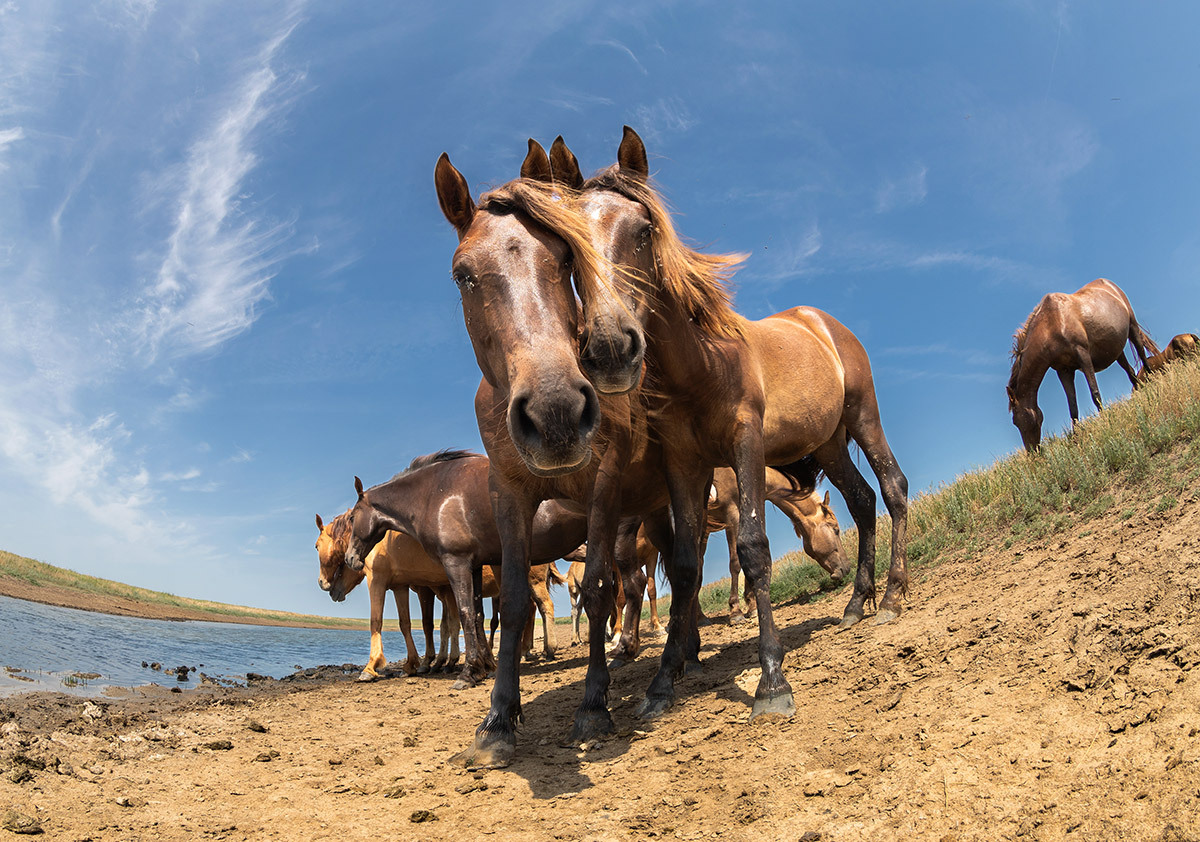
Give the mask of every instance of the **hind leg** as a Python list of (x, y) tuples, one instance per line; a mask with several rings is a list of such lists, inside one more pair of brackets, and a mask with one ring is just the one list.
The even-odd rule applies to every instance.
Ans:
[(909, 580), (907, 570), (907, 535), (908, 481), (896, 460), (886, 440), (881, 426), (876, 424), (861, 433), (861, 439), (856, 438), (875, 474), (891, 520), (891, 556), (886, 589), (875, 617), (875, 624), (885, 623), (899, 616), (902, 610), (902, 599), (907, 596)]
[(1139, 382), (1135, 373), (1131, 365), (1127, 359), (1124, 350), (1117, 359), (1118, 365), (1123, 369), (1129, 378), (1133, 389), (1139, 388)]
[[(1092, 399), (1097, 411), (1102, 410), (1102, 400), (1096, 379), (1096, 373), (1089, 356), (1086, 353), (1081, 356), (1080, 367), (1083, 372), (1089, 387)], [(1073, 418), (1073, 422), (1078, 420), (1077, 416)]]
[(854, 589), (839, 626), (840, 630), (848, 629), (862, 620), (868, 601), (873, 608), (876, 596), (874, 578), (875, 554), (875, 494), (855, 466), (849, 454), (844, 431), (839, 431), (832, 439), (816, 451), (814, 455), (832, 484), (842, 495), (859, 532), (858, 558)]
[(433, 669), (435, 655), (434, 640), (433, 605), (435, 599), (433, 591), (427, 587), (416, 587), (416, 591), (421, 612), (423, 634), (425, 639), (425, 654), (421, 659), (417, 674), (427, 674)]

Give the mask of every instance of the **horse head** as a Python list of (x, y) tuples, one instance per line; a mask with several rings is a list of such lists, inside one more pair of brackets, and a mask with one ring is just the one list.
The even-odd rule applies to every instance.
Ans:
[(321, 589), (329, 593), (332, 600), (336, 602), (344, 601), (346, 595), (365, 578), (363, 573), (349, 570), (346, 565), (345, 560), (348, 537), (348, 514), (341, 514), (326, 526), (318, 514), (315, 519), (319, 532), (315, 547), (318, 553), (319, 563), (318, 585)]
[(351, 571), (362, 571), (368, 555), (385, 536), (389, 527), (383, 515), (372, 505), (367, 491), (364, 491), (361, 480), (355, 476), (355, 488), (359, 498), (346, 514), (347, 522), (345, 545), (345, 566)]
[(836, 516), (829, 504), (829, 492), (822, 498), (815, 490), (797, 504), (806, 527), (802, 530), (797, 524), (794, 531), (802, 539), (804, 551), (826, 571), (835, 582), (841, 581), (849, 572), (852, 560), (845, 554), (840, 533), (840, 526)]
[(435, 168), (435, 182), (442, 211), (458, 233), (459, 243), (453, 255), (452, 275), (460, 291), (464, 318), (482, 375), (498, 395), (507, 396), (507, 429), (524, 464), (536, 475), (553, 476), (581, 469), (591, 458), (591, 443), (600, 425), (600, 407), (596, 390), (580, 368), (578, 314), (571, 272), (575, 271), (581, 289), (590, 289), (595, 280), (597, 257), (587, 237), (587, 227), (564, 189), (551, 184), (549, 160), (539, 145), (530, 140), (530, 152), (522, 169), (523, 176), (481, 196), (477, 205), (472, 199), (465, 179), (443, 152)]
[(1010, 385), (1007, 390), (1010, 411), (1013, 423), (1020, 432), (1025, 449), (1029, 452), (1035, 452), (1040, 448), (1041, 430), (1043, 419), (1043, 414), (1036, 402), (1036, 391), (1029, 398), (1021, 398)]

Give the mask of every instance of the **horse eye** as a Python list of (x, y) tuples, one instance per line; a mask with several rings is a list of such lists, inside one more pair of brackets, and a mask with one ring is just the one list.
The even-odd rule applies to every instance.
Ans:
[(469, 272), (461, 270), (451, 273), (456, 284), (461, 291), (470, 291), (474, 286), (474, 282)]

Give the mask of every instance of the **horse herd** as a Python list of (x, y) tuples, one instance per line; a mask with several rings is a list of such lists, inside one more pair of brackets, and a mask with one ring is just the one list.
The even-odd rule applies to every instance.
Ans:
[[(672, 706), (675, 679), (699, 661), (699, 561), (708, 531), (726, 527), (732, 559), (745, 573), (747, 603), (757, 617), (760, 676), (750, 716), (791, 715), (795, 708), (769, 597), (771, 555), (764, 527), (764, 501), (771, 500), (791, 517), (808, 551), (835, 578), (849, 573), (835, 518), (814, 490), (822, 473), (843, 496), (859, 533), (857, 572), (840, 628), (852, 627), (873, 610), (876, 624), (897, 619), (906, 594), (907, 481), (883, 434), (868, 355), (853, 333), (826, 312), (800, 306), (754, 322), (733, 311), (727, 280), (745, 256), (704, 254), (685, 246), (650, 178), (645, 146), (635, 131), (625, 126), (615, 163), (587, 180), (561, 136), (547, 150), (531, 139), (518, 178), (473, 199), (466, 180), (443, 153), (434, 179), (441, 210), (459, 236), (451, 266), (482, 378), (475, 396), (476, 417), (487, 456), (447, 450), (419, 458), (389, 481), (366, 489), (356, 476), (357, 502), (326, 526), (318, 517), (321, 585), (337, 600), (372, 570), (372, 652), (366, 675), (383, 663), (376, 636), (390, 575), (381, 556), (424, 559), (430, 585), (447, 599), (446, 622), (462, 618), (465, 657), (458, 684), (471, 684), (495, 672), (490, 708), (471, 745), (451, 761), (470, 768), (507, 766), (516, 752), (515, 725), (520, 718), (519, 662), (531, 639), (533, 594), (543, 606), (547, 577), (559, 575), (550, 563), (577, 550), (584, 558), (575, 585), (589, 618), (588, 668), (570, 739), (578, 744), (612, 732), (605, 620), (616, 612), (618, 590), (624, 593), (624, 617), (611, 656), (615, 665), (636, 656), (647, 564), (660, 553), (674, 596), (659, 668), (636, 714), (651, 719)], [(1120, 358), (1127, 337), (1146, 365), (1149, 343), (1119, 288), (1098, 280), (1073, 296), (1047, 296), (1018, 333), (1009, 392), (1013, 418), (1028, 448), (1038, 445), (1037, 385), (1048, 369), (1083, 368), (1098, 404), (1093, 372)], [(887, 586), (877, 606), (874, 576), (876, 500), (849, 453), (856, 443), (877, 479), (892, 526)], [(478, 601), (498, 586), (484, 575), (499, 563), (499, 610), (502, 629), (527, 629), (526, 635), (503, 634), (494, 657)], [(740, 608), (735, 577), (731, 591), (731, 615)]]

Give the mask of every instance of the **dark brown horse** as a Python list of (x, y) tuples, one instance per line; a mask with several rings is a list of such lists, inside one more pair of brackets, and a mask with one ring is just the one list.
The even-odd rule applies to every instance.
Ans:
[(1127, 342), (1132, 345), (1144, 367), (1148, 354), (1158, 354), (1158, 349), (1139, 325), (1126, 295), (1115, 283), (1102, 278), (1089, 283), (1073, 294), (1051, 293), (1045, 296), (1014, 335), (1012, 355), (1013, 361), (1007, 391), (1010, 412), (1027, 451), (1036, 451), (1040, 445), (1043, 414), (1037, 403), (1038, 390), (1047, 371), (1054, 368), (1065, 391), (1072, 423), (1077, 423), (1079, 417), (1074, 379), (1075, 372), (1082, 369), (1097, 411), (1103, 406), (1095, 375), (1116, 362), (1126, 373), (1135, 389), (1139, 384), (1124, 351)]
[[(492, 513), (488, 488), (489, 464), (487, 457), (463, 451), (442, 451), (415, 459), (410, 467), (389, 481), (365, 490), (356, 476), (355, 485), (359, 498), (349, 513), (350, 533), (344, 553), (346, 566), (359, 571), (369, 552), (392, 530), (414, 538), (429, 556), (441, 564), (454, 592), (465, 633), (466, 661), (456, 686), (470, 686), (485, 677), (496, 665), (484, 635), (483, 618), (476, 604), (483, 594), (482, 567), (502, 561), (501, 534)], [(531, 557), (537, 565), (554, 561), (578, 546), (586, 533), (586, 520), (552, 501), (542, 504), (533, 520)], [(530, 615), (526, 601), (526, 614), (506, 629), (524, 629)], [(522, 569), (529, 592), (529, 565)], [(510, 637), (521, 638), (519, 631)]]
[(1200, 336), (1192, 333), (1175, 335), (1164, 349), (1159, 353), (1148, 356), (1145, 363), (1137, 376), (1138, 381), (1144, 383), (1153, 374), (1164, 369), (1169, 363), (1195, 355), (1200, 353)]
[[(614, 563), (615, 536), (620, 517), (663, 509), (667, 501), (660, 455), (650, 438), (640, 394), (634, 389), (640, 381), (641, 331), (631, 315), (601, 292), (603, 260), (591, 245), (588, 226), (567, 195), (550, 184), (550, 163), (544, 150), (531, 140), (520, 178), (473, 200), (465, 179), (443, 154), (434, 173), (440, 208), (459, 236), (451, 270), (461, 292), (464, 318), (483, 378), (475, 398), (476, 417), (490, 462), (489, 486), (502, 549), (502, 626), (523, 623), (529, 599), (525, 573), (532, 551), (532, 523), (539, 504), (546, 499), (566, 500), (587, 517), (587, 555), (583, 589), (589, 621), (589, 663), (583, 699), (575, 717), (571, 740), (584, 741), (613, 728), (607, 708), (608, 677), (603, 619), (611, 613), (612, 589), (601, 584)], [(520, 716), (518, 653), (510, 635), (503, 636), (490, 710), (470, 747), (452, 760), (472, 768), (508, 765), (515, 750), (515, 724)], [(616, 348), (619, 365), (609, 367), (600, 351)], [(588, 359), (595, 388), (580, 367)], [(577, 309), (576, 292), (583, 306), (583, 319)]]
[(558, 138), (550, 151), (554, 178), (567, 187), (581, 189), (584, 214), (590, 223), (593, 245), (618, 269), (598, 288), (619, 292), (623, 307), (636, 315), (645, 332), (648, 394), (660, 396), (651, 411), (655, 434), (663, 445), (674, 520), (674, 550), (667, 568), (673, 592), (669, 633), (660, 668), (638, 713), (653, 717), (673, 703), (673, 683), (697, 637), (692, 596), (698, 584), (697, 548), (704, 525), (705, 496), (713, 467), (732, 466), (737, 474), (740, 496), (738, 555), (757, 596), (761, 674), (751, 715), (794, 712), (791, 689), (781, 671), (783, 652), (768, 596), (771, 557), (764, 526), (765, 464), (813, 475), (817, 464), (845, 497), (861, 536), (855, 589), (843, 619), (843, 628), (861, 620), (866, 602), (874, 599), (875, 496), (849, 457), (848, 439), (858, 443), (878, 478), (893, 524), (892, 563), (876, 622), (885, 622), (898, 616), (908, 583), (905, 554), (907, 483), (883, 435), (867, 352), (851, 332), (829, 315), (810, 308), (795, 308), (755, 322), (734, 313), (725, 282), (742, 256), (704, 255), (686, 247), (675, 233), (671, 217), (649, 180), (645, 147), (635, 132), (626, 126), (616, 164), (584, 183), (574, 157)]

